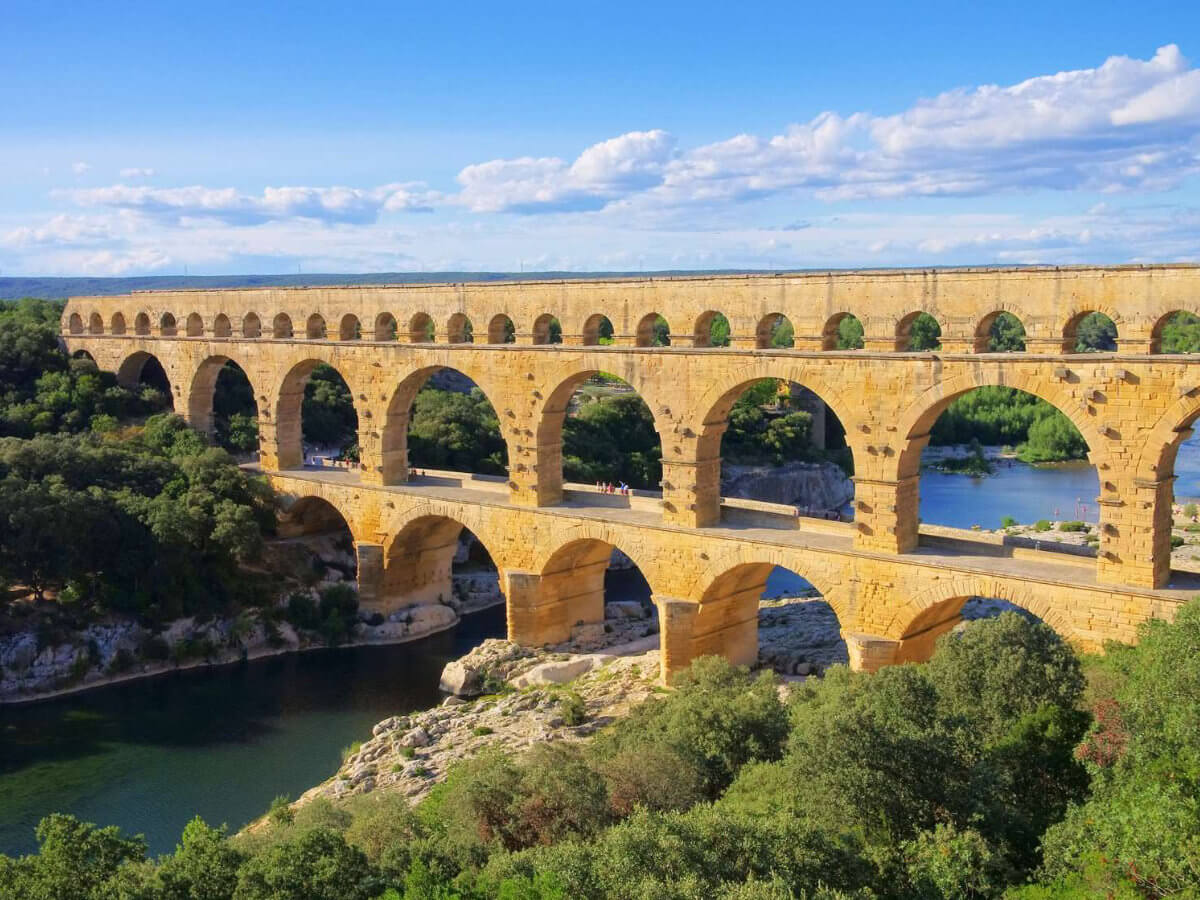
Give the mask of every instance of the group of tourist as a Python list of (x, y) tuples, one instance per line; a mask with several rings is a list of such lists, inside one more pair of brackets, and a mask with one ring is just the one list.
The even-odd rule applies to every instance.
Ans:
[(627, 484), (622, 482), (616, 487), (612, 483), (597, 481), (595, 485), (597, 492), (605, 494), (616, 494), (624, 496), (630, 496), (631, 490)]

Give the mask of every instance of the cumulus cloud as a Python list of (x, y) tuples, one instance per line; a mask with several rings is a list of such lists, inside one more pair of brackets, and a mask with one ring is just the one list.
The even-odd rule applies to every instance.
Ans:
[(770, 138), (746, 134), (678, 153), (670, 136), (662, 131), (632, 133), (589, 147), (570, 165), (558, 158), (500, 160), (469, 166), (460, 173), (461, 200), (474, 210), (523, 212), (600, 208), (630, 201), (653, 207), (741, 200), (805, 190), (824, 200), (971, 195), (1038, 189), (1108, 191), (1169, 188), (1200, 171), (1200, 70), (1191, 68), (1177, 46), (1168, 44), (1147, 61), (1115, 55), (1098, 67), (1035, 77), (1011, 86), (988, 85), (951, 90), (890, 116), (826, 112)]
[(234, 189), (197, 186), (165, 188), (119, 184), (111, 186), (67, 192), (77, 205), (85, 207), (103, 207), (136, 211), (147, 216), (179, 222), (213, 219), (232, 225), (244, 226), (285, 219), (305, 219), (334, 224), (368, 224), (376, 221), (383, 211), (428, 211), (435, 195), (416, 184), (390, 184), (367, 190), (344, 187), (268, 187), (259, 195), (243, 194)]
[(121, 178), (127, 179), (140, 178), (147, 178), (152, 177), (157, 173), (153, 168), (139, 167), (128, 167), (120, 170), (119, 174)]

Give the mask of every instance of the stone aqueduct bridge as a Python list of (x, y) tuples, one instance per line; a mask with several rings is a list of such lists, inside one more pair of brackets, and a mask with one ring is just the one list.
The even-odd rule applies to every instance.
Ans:
[[(868, 667), (927, 656), (933, 638), (953, 625), (967, 595), (999, 596), (1030, 609), (1081, 646), (1134, 637), (1137, 624), (1151, 616), (1169, 617), (1192, 590), (1168, 565), (1175, 452), (1200, 412), (1200, 358), (1157, 354), (1162, 324), (1178, 310), (1200, 314), (1200, 267), (1170, 266), (1099, 268), (914, 271), (135, 293), (127, 296), (73, 298), (63, 316), (64, 341), (72, 352), (83, 350), (131, 384), (152, 356), (164, 366), (176, 408), (198, 428), (210, 428), (215, 377), (226, 362), (235, 361), (248, 376), (259, 408), (262, 467), (291, 502), (295, 520), (319, 519), (317, 496), (342, 512), (357, 542), (363, 601), (386, 607), (432, 600), (447, 592), (454, 540), (463, 525), (479, 536), (497, 564), (508, 601), (510, 638), (532, 644), (560, 640), (574, 623), (603, 615), (603, 571), (613, 545), (638, 563), (661, 609), (664, 677), (701, 652), (720, 652), (744, 662), (756, 653), (756, 602), (772, 565), (785, 565), (816, 584), (839, 617), (855, 665)], [(956, 396), (986, 384), (1017, 387), (1052, 402), (1080, 428), (1099, 473), (1101, 537), (1095, 559), (1013, 548), (964, 533), (935, 535), (918, 524), (919, 458), (934, 421)], [(732, 404), (745, 388), (762, 377), (797, 381), (820, 396), (844, 424), (855, 464), (855, 523), (838, 525), (796, 518), (762, 504), (722, 501), (719, 490), (721, 436)], [(662, 497), (635, 497), (620, 509), (612, 498), (562, 483), (562, 426), (569, 398), (586, 379), (601, 371), (621, 376), (647, 401), (663, 445)], [(496, 408), (508, 453), (508, 479), (408, 479), (406, 440), (411, 401), (433, 371), (452, 367), (474, 380)], [(322, 361), (336, 367), (350, 387), (358, 415), (362, 473), (320, 473), (302, 469), (300, 408), (307, 377)], [(1092, 310), (1107, 313), (1118, 327), (1119, 350), (1111, 354), (1071, 354), (1076, 326)], [(1018, 316), (1026, 331), (1027, 353), (986, 354), (988, 328), (1002, 310)], [(940, 321), (942, 350), (904, 353), (913, 319), (923, 311)], [(864, 324), (865, 350), (832, 350), (839, 321), (850, 313)], [(770, 329), (783, 314), (797, 334), (794, 349), (770, 349)], [(706, 347), (711, 320), (721, 312), (731, 323), (731, 347)], [(654, 320), (661, 314), (671, 326), (671, 347), (650, 347)], [(602, 316), (613, 325), (615, 344), (597, 345)], [(551, 318), (562, 323), (563, 344), (548, 344)]]

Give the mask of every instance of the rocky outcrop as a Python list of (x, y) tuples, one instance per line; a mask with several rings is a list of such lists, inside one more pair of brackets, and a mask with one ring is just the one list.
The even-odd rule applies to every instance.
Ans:
[(827, 511), (840, 509), (854, 497), (853, 485), (839, 466), (828, 462), (813, 463), (791, 462), (779, 466), (723, 464), (721, 488), (723, 496), (749, 499), (795, 506), (815, 511)]

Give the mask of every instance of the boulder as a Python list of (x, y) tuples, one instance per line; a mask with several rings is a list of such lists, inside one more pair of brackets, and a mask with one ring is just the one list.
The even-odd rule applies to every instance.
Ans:
[(461, 697), (477, 696), (482, 691), (482, 671), (465, 664), (461, 659), (449, 663), (444, 667), (439, 684), (439, 690)]
[(400, 741), (401, 746), (417, 748), (418, 747), (425, 747), (429, 745), (431, 738), (428, 732), (422, 727), (418, 726), (403, 736)]
[(519, 688), (534, 686), (565, 683), (599, 667), (605, 660), (602, 656), (589, 655), (573, 657), (567, 660), (546, 662), (535, 666), (512, 680), (512, 686)]
[(646, 618), (646, 611), (639, 601), (613, 601), (605, 604), (605, 619), (642, 619)]
[(416, 634), (425, 633), (452, 626), (457, 622), (458, 617), (454, 610), (447, 606), (439, 604), (412, 607), (409, 618), (409, 634)]

